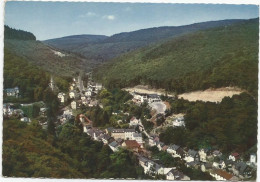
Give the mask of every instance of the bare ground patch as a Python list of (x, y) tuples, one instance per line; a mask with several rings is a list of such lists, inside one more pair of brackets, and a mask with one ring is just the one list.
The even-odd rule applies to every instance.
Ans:
[(231, 97), (234, 95), (238, 95), (243, 92), (245, 91), (241, 89), (234, 87), (221, 87), (223, 88), (212, 89), (212, 88), (202, 91), (198, 91), (186, 93), (178, 95), (179, 100), (181, 98), (182, 98), (189, 101), (193, 101), (216, 102), (221, 102), (224, 97)]

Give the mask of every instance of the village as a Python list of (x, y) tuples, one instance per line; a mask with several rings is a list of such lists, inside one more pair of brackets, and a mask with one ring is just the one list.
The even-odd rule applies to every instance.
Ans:
[[(244, 161), (240, 154), (234, 151), (227, 156), (222, 155), (221, 151), (214, 149), (202, 148), (197, 151), (186, 147), (173, 144), (167, 145), (160, 141), (159, 135), (157, 131), (164, 127), (185, 127), (185, 117), (183, 114), (179, 115), (173, 115), (166, 117), (164, 125), (153, 129), (152, 131), (148, 132), (142, 123), (141, 119), (133, 115), (129, 121), (127, 128), (119, 128), (109, 127), (105, 128), (93, 127), (93, 122), (83, 113), (79, 113), (82, 106), (91, 108), (97, 106), (104, 108), (97, 96), (104, 88), (101, 84), (93, 81), (91, 73), (88, 73), (89, 78), (86, 88), (80, 76), (74, 78), (67, 93), (62, 92), (56, 93), (62, 107), (61, 114), (57, 117), (56, 126), (63, 125), (70, 121), (75, 121), (75, 119), (79, 119), (83, 132), (90, 136), (93, 140), (102, 142), (104, 145), (108, 145), (113, 152), (117, 152), (120, 148), (124, 148), (133, 152), (137, 157), (139, 161), (139, 165), (143, 167), (144, 173), (152, 177), (160, 175), (169, 180), (190, 180), (190, 176), (185, 174), (177, 168), (178, 166), (165, 167), (157, 160), (152, 158), (151, 154), (150, 147), (156, 147), (159, 151), (166, 152), (171, 155), (174, 159), (182, 161), (187, 168), (192, 168), (201, 170), (202, 172), (210, 174), (214, 179), (223, 181), (224, 180), (231, 181), (246, 180), (252, 177), (252, 173), (256, 168), (256, 154), (250, 154), (250, 161)], [(149, 108), (153, 113), (153, 117), (149, 120), (156, 120), (160, 115), (165, 116), (165, 112), (167, 108), (167, 104), (161, 100), (160, 95), (154, 94), (149, 94), (134, 92), (129, 92), (132, 96), (131, 102), (139, 106), (147, 102)], [(21, 122), (31, 123), (31, 119), (28, 115), (24, 113), (24, 108), (34, 104), (22, 104), (18, 107), (11, 103), (4, 103), (3, 108), (3, 112), (4, 116), (18, 115)], [(39, 120), (39, 124), (45, 129), (47, 128), (46, 115), (47, 109), (42, 102), (38, 103), (40, 108), (39, 115), (43, 118)], [(18, 97), (19, 93), (19, 87), (9, 88), (5, 90), (7, 96)], [(53, 91), (57, 88), (52, 77), (49, 86)], [(112, 115), (118, 115), (120, 112), (113, 112)], [(125, 112), (122, 114), (129, 115), (129, 113)]]

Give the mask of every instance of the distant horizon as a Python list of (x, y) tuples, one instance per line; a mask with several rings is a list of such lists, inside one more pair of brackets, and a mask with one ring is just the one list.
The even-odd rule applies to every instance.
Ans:
[(175, 27), (188, 25), (205, 22), (227, 20), (232, 20), (241, 19), (245, 20), (259, 18), (259, 9), (257, 5), (234, 5), (212, 4), (164, 4), (142, 3), (107, 3), (77, 2), (25, 2), (9, 1), (6, 3), (5, 18), (5, 24), (12, 28), (23, 30), (33, 33), (36, 37), (40, 41), (77, 35), (102, 35), (110, 37), (116, 34), (131, 32), (146, 29), (162, 27)]

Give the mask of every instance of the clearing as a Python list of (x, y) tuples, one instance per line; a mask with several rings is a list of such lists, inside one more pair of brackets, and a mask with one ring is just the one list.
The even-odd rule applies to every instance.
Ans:
[[(149, 87), (151, 86), (145, 85), (137, 85), (133, 87), (124, 88), (123, 90), (133, 93), (134, 92), (136, 92), (144, 94), (150, 94), (165, 95), (166, 93), (165, 89), (156, 89)], [(170, 93), (168, 93), (166, 94), (170, 97), (172, 97), (175, 95)]]
[(236, 87), (221, 87), (223, 88), (212, 89), (212, 88), (202, 91), (198, 91), (186, 93), (178, 95), (179, 100), (181, 98), (182, 98), (189, 101), (195, 101), (212, 102), (217, 102), (215, 103), (221, 102), (224, 97), (231, 97), (234, 95), (238, 95), (243, 92), (245, 91), (241, 89)]

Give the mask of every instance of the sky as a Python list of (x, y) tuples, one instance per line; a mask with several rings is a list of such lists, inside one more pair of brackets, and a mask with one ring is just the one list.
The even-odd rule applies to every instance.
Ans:
[(194, 23), (214, 20), (233, 19), (247, 19), (259, 17), (259, 9), (257, 5), (245, 5), (201, 4), (163, 4), (141, 3), (113, 3), (67, 2), (24, 2), (8, 1), (5, 6), (5, 24), (13, 28), (19, 29), (31, 32), (35, 35), (38, 40), (43, 40), (71, 35), (87, 34), (104, 35), (111, 35), (122, 32), (127, 32), (147, 28), (163, 26), (174, 26), (185, 25)]

